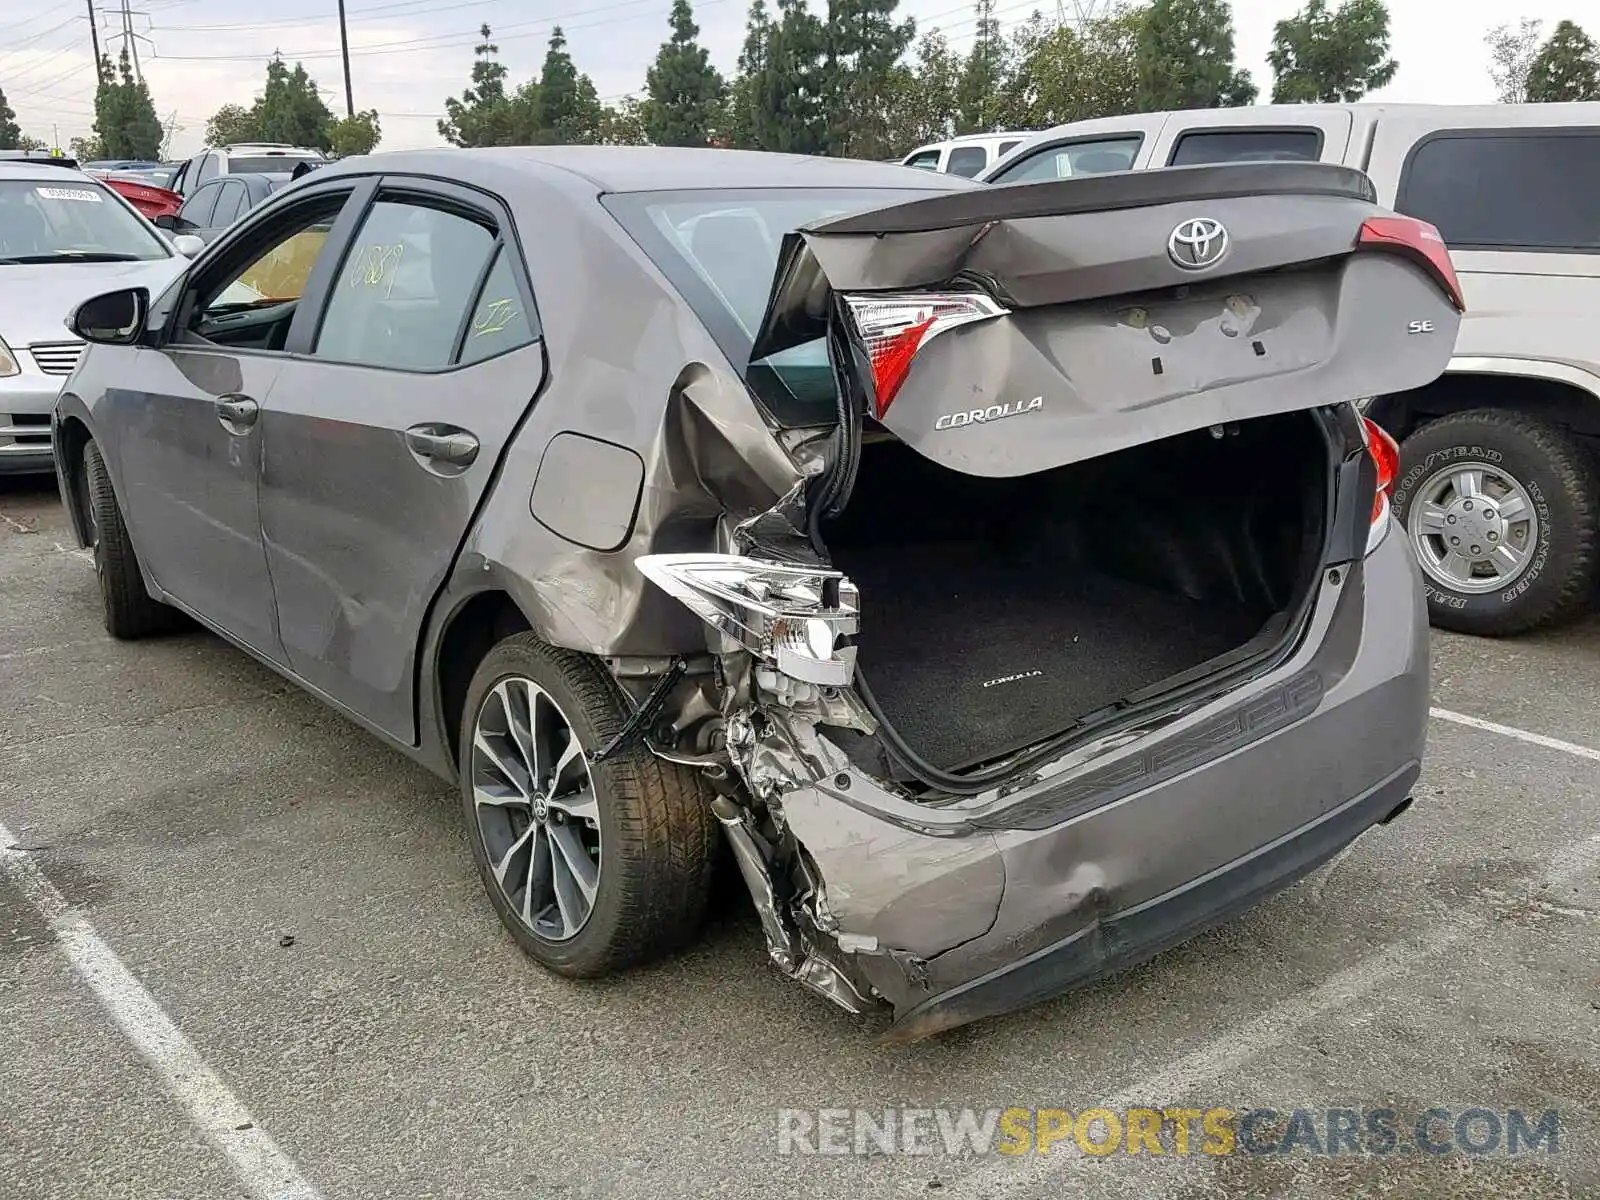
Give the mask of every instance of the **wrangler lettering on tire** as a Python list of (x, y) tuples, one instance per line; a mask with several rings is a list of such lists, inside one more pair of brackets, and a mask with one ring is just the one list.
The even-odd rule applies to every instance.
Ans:
[(1595, 518), (1600, 509), (1594, 470), (1578, 441), (1564, 428), (1520, 413), (1481, 408), (1448, 416), (1421, 426), (1402, 445), (1403, 470), (1394, 497), (1395, 513), (1405, 528), (1421, 568), (1431, 621), (1440, 627), (1489, 636), (1512, 634), (1567, 619), (1581, 610), (1590, 595), (1597, 571)]

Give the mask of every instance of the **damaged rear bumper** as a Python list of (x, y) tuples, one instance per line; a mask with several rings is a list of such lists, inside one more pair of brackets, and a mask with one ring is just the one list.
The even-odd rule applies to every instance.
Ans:
[(740, 770), (804, 860), (804, 880), (789, 902), (812, 973), (850, 982), (850, 996), (892, 1008), (891, 1040), (913, 1040), (975, 1019), (1023, 1007), (1157, 953), (1296, 880), (1403, 807), (1424, 753), (1429, 689), (1427, 626), (1416, 571), (1404, 538), (1390, 536), (1365, 560), (1325, 574), (1302, 647), (1267, 675), (1152, 727), (1126, 730), (1077, 748), (1012, 788), (935, 804), (910, 799), (859, 769), (797, 709), (762, 705), (763, 732), (729, 739)]
[(1406, 804), (1421, 767), (1412, 762), (1379, 784), (1317, 820), (1206, 875), (1144, 903), (1107, 916), (1019, 960), (952, 987), (900, 1013), (883, 1040), (892, 1043), (911, 1042), (975, 1020), (1024, 1008), (1149, 958), (1256, 904), (1327, 862), (1365, 830), (1396, 815)]

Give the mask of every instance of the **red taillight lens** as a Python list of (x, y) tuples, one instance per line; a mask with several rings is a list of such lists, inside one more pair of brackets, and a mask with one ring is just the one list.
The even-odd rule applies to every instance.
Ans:
[(1371, 520), (1375, 523), (1386, 514), (1400, 475), (1400, 452), (1398, 444), (1388, 432), (1370, 419), (1362, 417), (1368, 450), (1375, 462), (1377, 469), (1377, 490), (1374, 499)]
[(903, 385), (918, 351), (933, 337), (965, 324), (1002, 315), (1009, 311), (985, 295), (974, 293), (920, 293), (916, 294), (844, 296), (845, 301), (872, 366), (875, 416), (882, 419)]
[(1415, 218), (1398, 216), (1376, 217), (1366, 220), (1361, 228), (1358, 244), (1364, 247), (1393, 251), (1412, 257), (1433, 273), (1458, 311), (1465, 311), (1465, 304), (1459, 281), (1444, 240), (1435, 226)]

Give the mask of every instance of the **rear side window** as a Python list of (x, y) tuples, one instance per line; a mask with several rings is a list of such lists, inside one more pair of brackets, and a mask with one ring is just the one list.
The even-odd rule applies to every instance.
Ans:
[(1000, 143), (998, 150), (998, 157), (1003, 157), (1021, 143), (1017, 140), (1011, 140)]
[(533, 324), (527, 312), (512, 269), (507, 249), (502, 244), (480, 293), (465, 334), (459, 361), (464, 364), (475, 363), (527, 344), (535, 338)]
[(388, 368), (431, 370), (450, 366), (458, 337), (496, 244), (496, 233), (486, 225), (455, 212), (408, 202), (381, 200), (373, 206), (356, 235), (331, 292), (313, 352), (317, 357)]
[(1402, 212), (1433, 223), (1452, 248), (1513, 248), (1600, 251), (1600, 130), (1581, 130), (1449, 132), (1433, 135), (1415, 146), (1403, 171), (1396, 206)]
[(930, 150), (913, 155), (902, 164), (914, 168), (938, 171), (940, 154), (939, 150)]
[(988, 157), (986, 148), (980, 146), (956, 147), (951, 151), (947, 171), (951, 174), (970, 178), (976, 176), (987, 164)]
[(1313, 128), (1288, 129), (1241, 129), (1193, 131), (1180, 134), (1174, 148), (1168, 165), (1179, 166), (1254, 161), (1319, 161), (1322, 147), (1322, 132)]
[(1131, 169), (1142, 141), (1140, 135), (1119, 138), (1076, 142), (1040, 150), (1013, 164), (989, 181), (995, 183), (1009, 183), (1063, 178), (1127, 170)]

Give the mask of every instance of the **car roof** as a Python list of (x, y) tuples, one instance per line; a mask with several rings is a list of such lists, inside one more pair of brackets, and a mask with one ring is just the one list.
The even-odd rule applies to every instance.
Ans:
[(0, 158), (0, 179), (11, 180), (29, 180), (42, 182), (57, 181), (68, 178), (89, 182), (92, 178), (75, 166), (64, 166), (43, 157), (36, 159), (12, 159)]
[(319, 180), (338, 175), (388, 170), (459, 177), (465, 172), (486, 177), (505, 172), (540, 176), (555, 170), (586, 181), (600, 192), (805, 187), (951, 189), (974, 185), (970, 181), (880, 162), (753, 151), (666, 147), (589, 146), (548, 146), (398, 151), (347, 159), (323, 168), (308, 177)]

